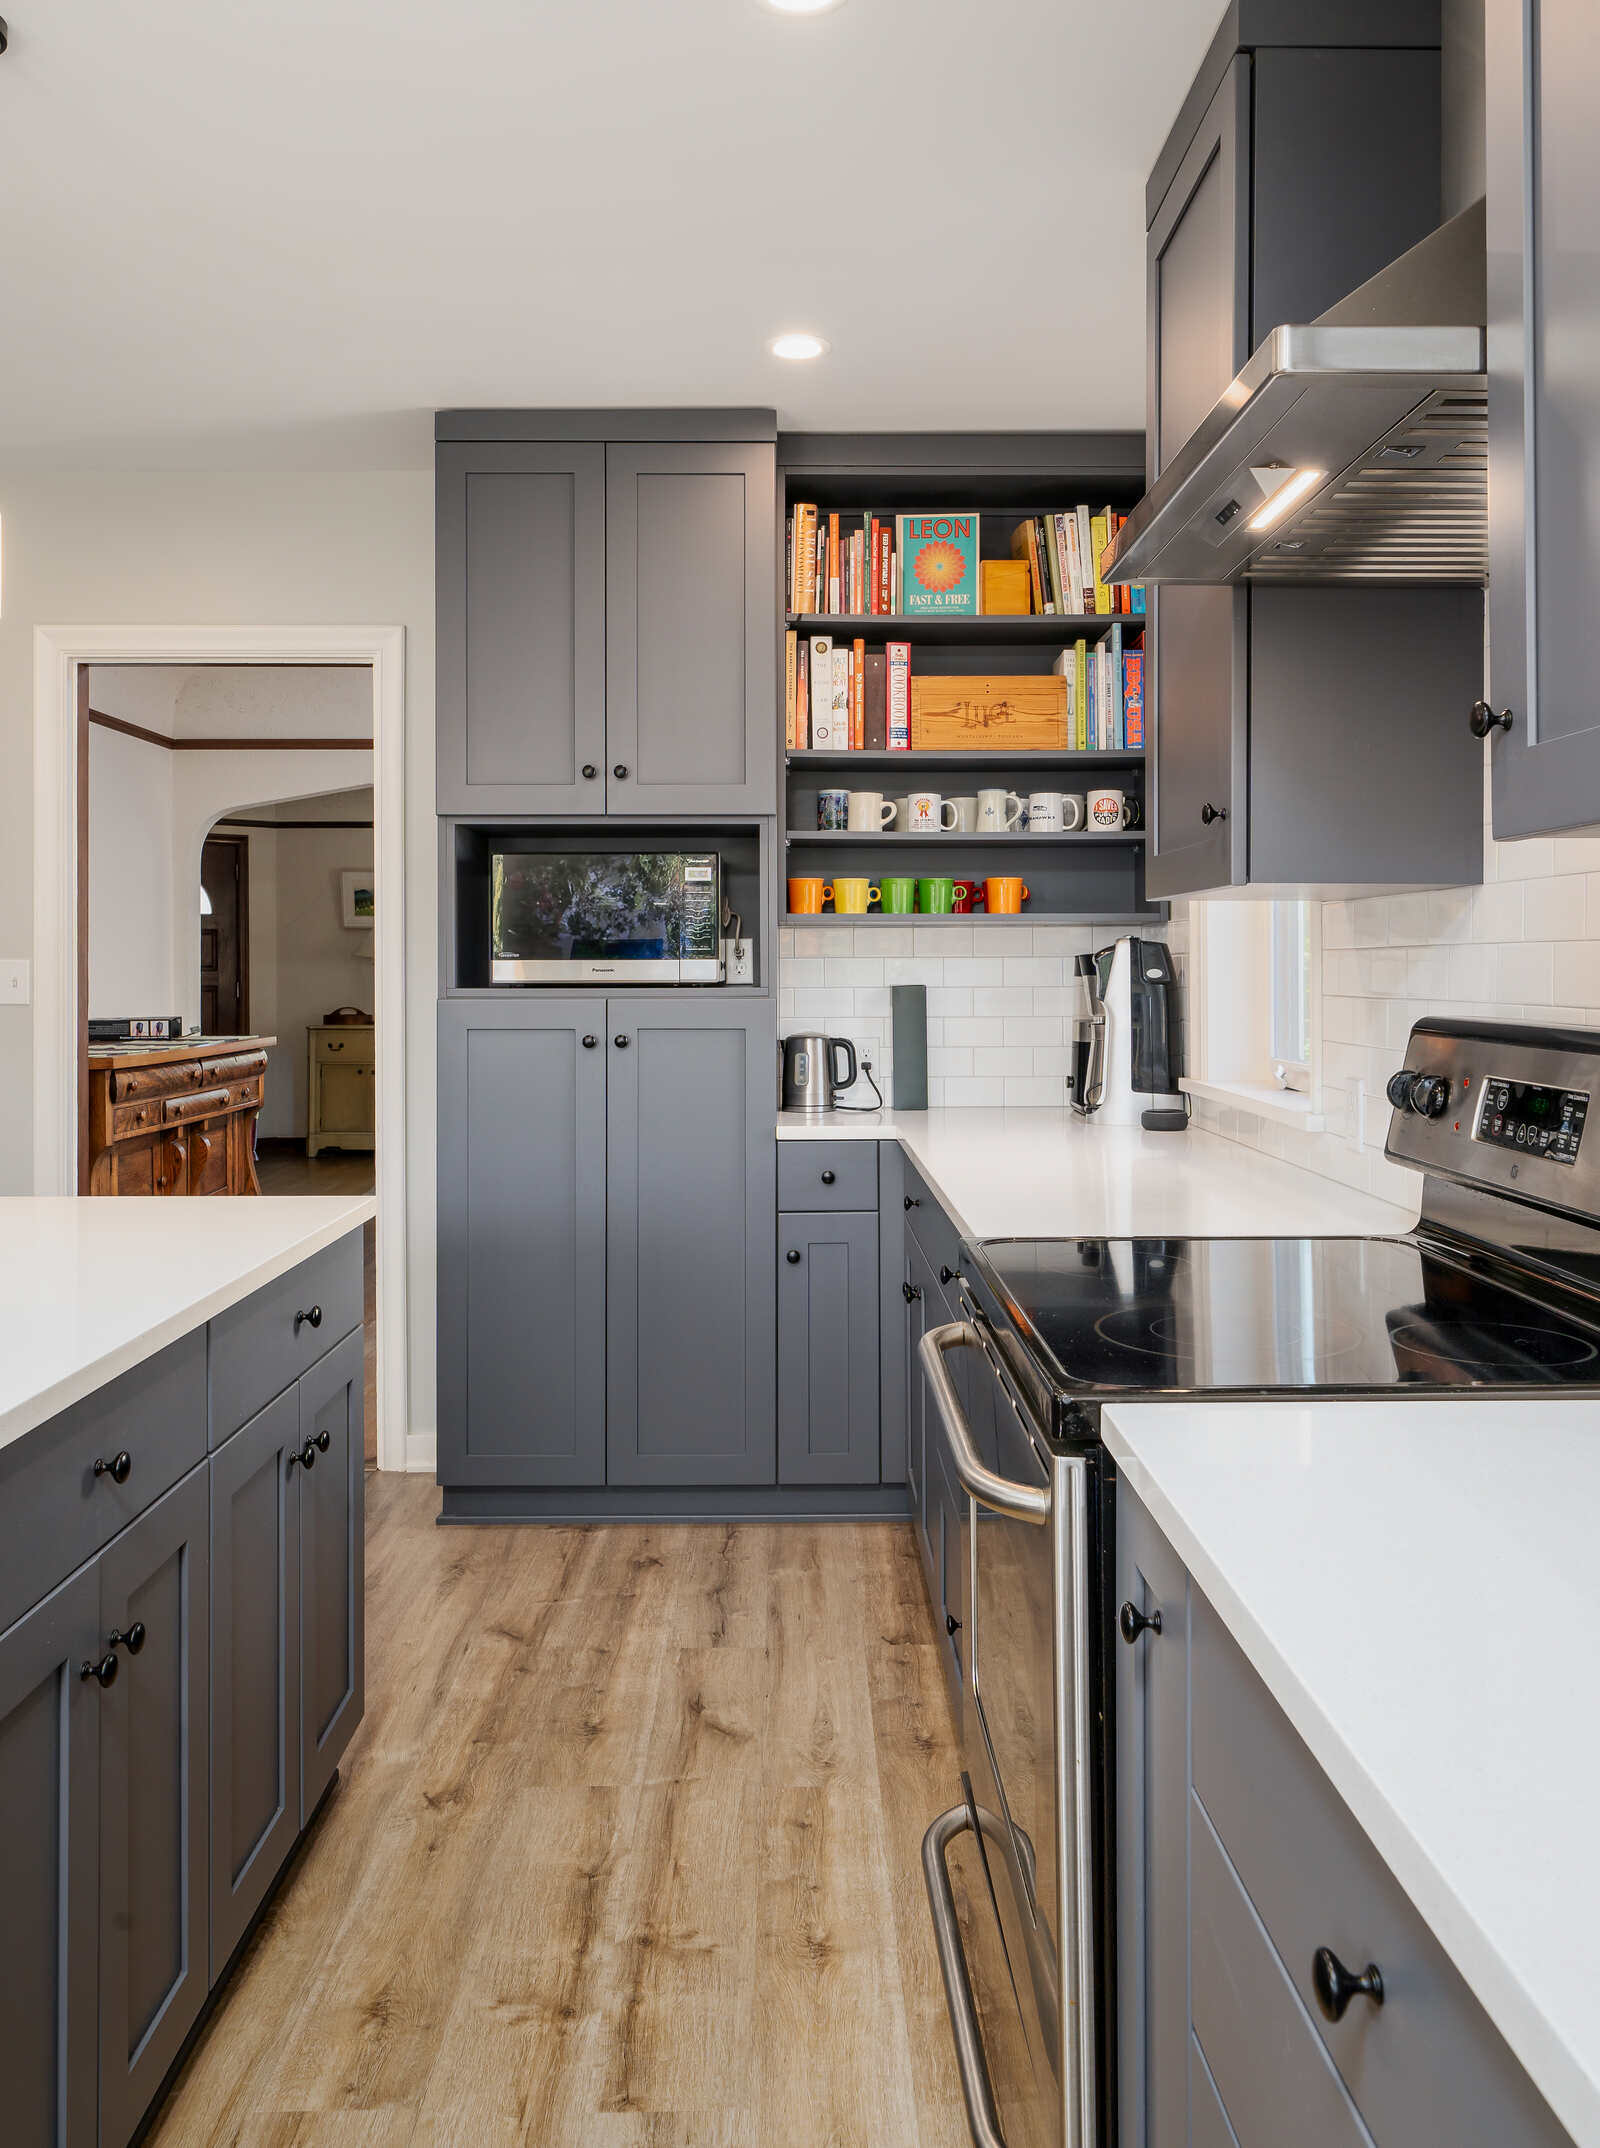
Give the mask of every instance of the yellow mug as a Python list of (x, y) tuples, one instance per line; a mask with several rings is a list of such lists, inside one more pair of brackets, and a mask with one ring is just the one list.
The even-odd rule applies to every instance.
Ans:
[(835, 914), (865, 914), (871, 904), (880, 900), (880, 887), (864, 877), (836, 877), (831, 886)]
[(788, 881), (788, 907), (790, 914), (805, 915), (821, 914), (826, 897), (832, 891), (821, 877), (791, 877)]
[(1018, 876), (989, 877), (985, 883), (985, 908), (989, 916), (1019, 913), (1023, 902), (1029, 899), (1030, 891)]

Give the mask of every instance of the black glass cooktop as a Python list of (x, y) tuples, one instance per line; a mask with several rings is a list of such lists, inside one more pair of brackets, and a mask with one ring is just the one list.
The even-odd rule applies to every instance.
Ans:
[(1473, 1271), (1411, 1239), (990, 1240), (980, 1246), (981, 1259), (1013, 1320), (1049, 1377), (1070, 1393), (1097, 1395), (1161, 1392), (1378, 1390), (1420, 1386), (1537, 1388), (1600, 1386), (1600, 1331), (1556, 1306), (1518, 1294), (1513, 1276)]

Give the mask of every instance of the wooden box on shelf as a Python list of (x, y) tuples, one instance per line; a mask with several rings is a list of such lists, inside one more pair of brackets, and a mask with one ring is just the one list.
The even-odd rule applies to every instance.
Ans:
[(988, 616), (1022, 616), (1031, 613), (1031, 574), (1027, 561), (987, 559), (979, 562), (980, 614)]
[(985, 676), (954, 674), (911, 677), (911, 742), (914, 750), (966, 751), (1019, 750), (1060, 752), (1069, 747), (1067, 681), (1054, 675)]

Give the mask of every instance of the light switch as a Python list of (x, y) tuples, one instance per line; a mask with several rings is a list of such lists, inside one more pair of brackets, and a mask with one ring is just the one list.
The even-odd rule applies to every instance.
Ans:
[(6, 958), (0, 957), (0, 1004), (27, 1005), (30, 999), (31, 967), (29, 957)]

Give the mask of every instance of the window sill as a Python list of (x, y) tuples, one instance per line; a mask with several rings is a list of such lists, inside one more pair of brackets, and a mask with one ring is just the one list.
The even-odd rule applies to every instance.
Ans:
[(1258, 1084), (1204, 1080), (1180, 1077), (1179, 1087), (1185, 1093), (1251, 1112), (1257, 1116), (1292, 1126), (1307, 1134), (1326, 1131), (1326, 1120), (1309, 1095), (1282, 1089), (1275, 1084)]

